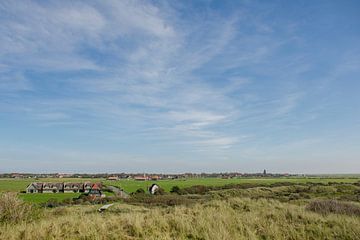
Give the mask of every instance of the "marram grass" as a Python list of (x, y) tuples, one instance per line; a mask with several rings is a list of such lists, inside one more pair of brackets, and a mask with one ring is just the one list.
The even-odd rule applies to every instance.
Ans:
[(304, 210), (305, 206), (299, 206), (266, 199), (255, 200), (240, 198), (231, 198), (227, 200), (215, 200), (202, 204), (196, 204), (191, 206), (161, 207), (148, 208), (117, 203), (110, 211), (101, 214), (96, 211), (97, 206), (77, 206), (62, 208), (57, 208), (53, 210), (45, 210), (42, 218), (28, 222), (22, 222), (15, 224), (4, 224), (0, 226), (0, 239), (129, 239), (243, 239), (360, 239), (360, 217), (335, 214), (322, 215)]

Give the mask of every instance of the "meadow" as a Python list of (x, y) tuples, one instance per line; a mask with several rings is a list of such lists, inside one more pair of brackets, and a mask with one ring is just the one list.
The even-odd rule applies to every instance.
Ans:
[(114, 181), (104, 181), (105, 184), (110, 185), (117, 186), (123, 189), (127, 192), (133, 192), (140, 188), (145, 190), (149, 188), (153, 183), (155, 183), (162, 187), (166, 192), (169, 192), (173, 186), (177, 186), (181, 188), (190, 187), (195, 185), (214, 186), (223, 186), (229, 184), (243, 184), (247, 183), (262, 184), (269, 184), (281, 182), (302, 183), (312, 182), (317, 183), (340, 182), (345, 182), (350, 183), (359, 181), (360, 178), (323, 178), (296, 178), (292, 177), (274, 178), (267, 178), (232, 178), (228, 179), (216, 178), (199, 178), (177, 179), (169, 180), (147, 181), (124, 180)]
[(197, 185), (210, 186), (222, 186), (230, 184), (263, 184), (286, 183), (321, 183), (336, 182), (351, 183), (359, 181), (360, 178), (354, 177), (344, 177), (339, 176), (335, 177), (327, 177), (297, 178), (293, 177), (273, 178), (233, 178), (229, 179), (215, 178), (199, 178), (177, 179), (168, 180), (146, 181), (138, 181), (130, 179), (124, 179), (116, 181), (111, 181), (99, 178), (43, 178), (35, 180), (36, 179), (0, 179), (0, 192), (15, 192), (20, 194), (19, 197), (28, 202), (37, 203), (43, 203), (51, 199), (56, 199), (57, 201), (61, 201), (65, 199), (70, 199), (81, 195), (77, 193), (57, 193), (35, 194), (30, 194), (20, 193), (20, 192), (25, 190), (28, 185), (33, 182), (83, 182), (87, 181), (94, 182), (101, 182), (105, 185), (118, 187), (129, 193), (134, 192), (139, 189), (143, 189), (146, 191), (153, 183), (157, 184), (167, 192), (171, 191), (172, 187), (177, 186), (181, 188), (185, 188)]

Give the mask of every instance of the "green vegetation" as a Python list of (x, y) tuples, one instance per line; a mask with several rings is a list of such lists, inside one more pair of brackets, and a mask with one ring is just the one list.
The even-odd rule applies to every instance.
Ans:
[(333, 214), (323, 215), (307, 211), (304, 207), (265, 199), (254, 200), (246, 198), (230, 198), (225, 200), (214, 200), (204, 203), (198, 203), (188, 206), (162, 207), (147, 207), (124, 204), (117, 204), (107, 212), (101, 214), (96, 211), (97, 206), (77, 206), (47, 210), (41, 220), (0, 226), (0, 239), (129, 239), (357, 239), (360, 234), (360, 218), (343, 215), (337, 215)]
[(177, 186), (181, 188), (190, 187), (195, 185), (214, 186), (222, 186), (228, 184), (242, 184), (246, 183), (263, 184), (269, 184), (281, 182), (302, 183), (312, 182), (317, 183), (340, 182), (344, 182), (349, 183), (356, 182), (360, 180), (359, 178), (294, 178), (290, 177), (288, 178), (234, 178), (230, 179), (212, 178), (201, 178), (179, 179), (169, 180), (147, 181), (124, 180), (114, 181), (104, 181), (105, 185), (110, 185), (117, 186), (123, 189), (128, 192), (135, 192), (137, 189), (142, 188), (145, 190), (149, 187), (154, 183), (160, 185), (166, 192), (170, 192), (170, 191), (173, 186)]
[[(198, 185), (200, 179), (192, 179), (188, 181), (177, 180), (156, 182), (161, 186), (165, 183), (169, 183), (165, 188), (167, 192), (161, 191), (156, 195), (150, 195), (143, 190), (144, 185), (132, 193), (128, 199), (122, 199), (114, 195), (106, 198), (93, 200), (84, 196), (74, 200), (65, 199), (49, 200), (44, 204), (40, 200), (30, 199), (45, 196), (69, 196), (73, 194), (19, 194), (3, 193), (0, 197), (0, 239), (188, 239), (359, 239), (360, 233), (360, 181), (356, 179), (316, 179), (312, 182), (296, 179), (274, 179), (275, 181), (267, 179), (235, 179), (242, 182), (220, 182), (221, 179), (211, 179), (218, 183), (213, 185)], [(114, 203), (113, 207), (102, 213), (97, 212), (99, 204)], [(148, 184), (146, 182), (128, 181), (132, 183)], [(115, 184), (122, 184), (124, 181), (114, 181)], [(210, 179), (201, 179), (208, 184)], [(186, 181), (185, 185), (178, 184)], [(31, 202), (43, 204), (30, 204)], [(24, 198), (27, 202), (20, 200)]]
[(30, 194), (22, 193), (18, 196), (22, 199), (27, 202), (38, 203), (42, 203), (46, 202), (51, 199), (58, 201), (62, 201), (66, 199), (70, 199), (79, 197), (80, 195), (80, 193), (52, 193), (34, 194)]
[[(256, 184), (269, 185), (279, 183), (306, 183), (310, 182), (315, 183), (341, 182), (346, 183), (351, 183), (359, 181), (359, 178), (342, 178), (338, 176), (334, 178), (329, 177), (325, 178), (314, 177), (310, 178), (297, 178), (291, 177), (285, 178), (235, 178), (231, 179), (211, 178), (201, 178), (179, 179), (169, 180), (147, 181), (124, 180), (114, 181), (110, 181), (103, 179), (81, 178), (64, 178), (30, 179), (0, 179), (0, 192), (14, 192), (19, 193), (25, 190), (28, 185), (32, 182), (83, 182), (87, 181), (96, 182), (102, 182), (106, 185), (120, 187), (129, 193), (134, 192), (139, 189), (144, 189), (145, 191), (154, 183), (160, 185), (166, 192), (170, 192), (173, 187), (176, 186), (183, 189), (198, 185), (219, 187), (221, 186), (235, 184)], [(56, 199), (57, 201), (61, 201), (65, 199), (69, 199), (80, 196), (79, 194), (67, 193), (51, 194), (53, 193), (41, 194), (22, 194), (24, 193), (18, 195), (27, 202), (38, 203), (44, 203), (52, 199)], [(111, 196), (111, 193), (106, 193), (106, 195)]]

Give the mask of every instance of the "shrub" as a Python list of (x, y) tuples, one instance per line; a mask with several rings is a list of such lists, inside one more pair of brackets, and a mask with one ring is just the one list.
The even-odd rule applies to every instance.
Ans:
[(155, 195), (164, 195), (165, 194), (165, 190), (162, 188), (160, 188), (156, 190), (154, 194)]
[(145, 190), (142, 188), (137, 189), (134, 193), (135, 194), (145, 194)]
[(350, 203), (341, 202), (334, 200), (317, 200), (308, 204), (306, 207), (307, 210), (315, 212), (322, 214), (327, 214), (331, 213), (340, 214), (353, 215), (360, 216), (360, 206)]
[(27, 221), (38, 216), (39, 214), (38, 209), (36, 209), (31, 205), (24, 202), (18, 198), (17, 197), (15, 193), (2, 193), (4, 194), (0, 194), (0, 222), (3, 223), (17, 223), (23, 221)]
[(170, 193), (182, 194), (181, 193), (181, 189), (177, 186), (173, 186), (170, 191)]
[(56, 207), (61, 206), (61, 203), (56, 199), (52, 198), (50, 199), (41, 205), (44, 207), (52, 208)]
[(134, 195), (130, 198), (123, 200), (126, 202), (132, 204), (138, 204), (150, 206), (169, 206), (182, 205), (186, 205), (196, 202), (183, 196), (173, 195), (167, 194), (169, 195), (148, 195), (144, 194), (142, 195)]

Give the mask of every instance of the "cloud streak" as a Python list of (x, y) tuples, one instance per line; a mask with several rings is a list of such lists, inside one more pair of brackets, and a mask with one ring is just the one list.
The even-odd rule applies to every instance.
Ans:
[[(337, 78), (357, 71), (358, 58), (348, 51), (344, 57), (348, 60), (340, 66), (336, 61), (328, 66), (338, 65), (335, 71), (323, 74), (317, 65), (325, 64), (313, 56), (320, 55), (326, 58), (326, 53), (307, 50), (312, 43), (311, 35), (303, 33), (308, 23), (297, 22), (296, 18), (276, 15), (276, 4), (271, 4), (263, 14), (258, 13), (265, 6), (257, 3), (237, 3), (235, 8), (216, 9), (206, 3), (197, 10), (192, 4), (164, 2), (160, 3), (142, 1), (46, 2), (29, 1), (21, 3), (10, 1), (1, 1), (0, 6), (0, 113), (10, 126), (11, 119), (24, 120), (33, 128), (56, 133), (60, 129), (69, 134), (63, 141), (85, 135), (109, 143), (103, 150), (129, 145), (120, 155), (132, 156), (140, 145), (144, 154), (157, 158), (162, 150), (166, 156), (181, 162), (211, 156), (233, 159), (242, 158), (255, 147), (248, 144), (272, 146), (271, 141), (284, 146), (310, 137), (289, 134), (292, 129), (304, 129), (321, 117), (329, 107), (320, 107), (314, 99), (323, 96), (325, 87), (332, 87), (328, 81), (318, 81), (320, 75)], [(38, 141), (46, 141), (47, 137)]]

